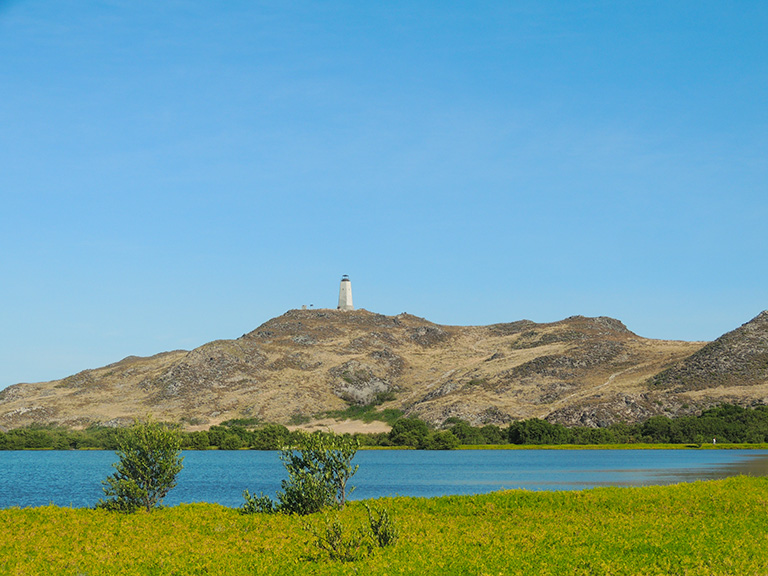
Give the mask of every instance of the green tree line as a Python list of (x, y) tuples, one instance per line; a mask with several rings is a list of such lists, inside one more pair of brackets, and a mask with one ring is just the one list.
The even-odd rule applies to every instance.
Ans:
[[(353, 435), (360, 446), (409, 447), (420, 449), (451, 449), (463, 445), (492, 445), (515, 444), (524, 445), (662, 443), (685, 444), (711, 443), (713, 439), (723, 443), (768, 443), (768, 406), (761, 405), (749, 408), (724, 404), (695, 415), (678, 417), (654, 416), (639, 424), (616, 423), (602, 429), (583, 426), (568, 427), (540, 419), (517, 420), (505, 426), (487, 425), (477, 427), (457, 418), (448, 419), (439, 430), (414, 417), (402, 417), (395, 421), (390, 432)], [(262, 424), (248, 420), (232, 420), (203, 431), (181, 432), (182, 449), (235, 449), (278, 450), (297, 441), (299, 435), (278, 424)], [(0, 450), (49, 449), (99, 449), (114, 450), (118, 448), (119, 429), (97, 425), (81, 430), (52, 426), (33, 425), (0, 433)]]

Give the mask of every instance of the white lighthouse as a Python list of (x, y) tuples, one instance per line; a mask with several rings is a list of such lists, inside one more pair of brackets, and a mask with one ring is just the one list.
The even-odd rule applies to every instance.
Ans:
[(338, 305), (337, 309), (343, 311), (349, 311), (354, 310), (352, 296), (351, 284), (348, 275), (343, 275), (340, 284)]

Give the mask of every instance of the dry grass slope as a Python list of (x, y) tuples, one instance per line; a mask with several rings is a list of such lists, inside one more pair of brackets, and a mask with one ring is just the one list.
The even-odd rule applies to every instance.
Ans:
[[(180, 421), (189, 429), (200, 429), (233, 418), (257, 418), (264, 422), (295, 423), (320, 420), (327, 411), (344, 409), (350, 404), (378, 404), (382, 408), (396, 408), (438, 424), (454, 416), (476, 424), (502, 424), (515, 419), (538, 417), (569, 424), (605, 425), (618, 420), (634, 422), (656, 414), (677, 415), (725, 401), (743, 404), (768, 400), (768, 325), (768, 313), (764, 313), (750, 323), (712, 343), (651, 340), (637, 336), (616, 319), (575, 317), (544, 325), (525, 320), (511, 323), (468, 327), (438, 325), (409, 314), (386, 316), (365, 311), (293, 310), (234, 340), (213, 341), (191, 351), (173, 351), (146, 358), (130, 357), (106, 367), (88, 370), (58, 381), (13, 386), (0, 393), (0, 427), (11, 428), (35, 422), (81, 427), (97, 422), (119, 425), (150, 413), (157, 419)], [(716, 358), (715, 369), (693, 369), (706, 364), (700, 358)], [(694, 373), (696, 385), (688, 385), (677, 375)]]

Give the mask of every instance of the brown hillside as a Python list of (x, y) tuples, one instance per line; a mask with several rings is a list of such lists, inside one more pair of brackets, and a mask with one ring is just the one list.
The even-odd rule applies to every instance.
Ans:
[[(677, 366), (702, 349), (705, 343), (651, 340), (637, 336), (616, 319), (575, 317), (544, 325), (528, 321), (473, 327), (441, 326), (411, 315), (385, 316), (365, 311), (291, 310), (235, 340), (215, 341), (188, 352), (176, 351), (145, 358), (130, 357), (109, 366), (83, 372), (56, 382), (15, 385), (0, 393), (0, 427), (9, 428), (36, 422), (82, 427), (94, 422), (119, 425), (148, 414), (201, 429), (231, 418), (256, 417), (263, 421), (285, 423), (322, 418), (327, 411), (342, 409), (354, 403), (396, 408), (438, 424), (450, 417), (460, 417), (475, 424), (502, 423), (521, 418), (539, 417), (561, 422), (603, 425), (617, 420), (636, 421), (658, 413), (673, 414), (711, 405), (720, 398), (735, 399), (717, 389), (703, 391), (648, 384), (651, 378)], [(759, 387), (741, 387), (740, 403), (763, 399), (767, 394)]]
[(710, 343), (680, 363), (663, 371), (650, 380), (651, 387), (661, 389), (672, 389), (677, 392), (699, 390), (726, 386), (730, 387), (739, 386), (750, 387), (768, 385), (768, 311), (763, 311), (757, 317)]

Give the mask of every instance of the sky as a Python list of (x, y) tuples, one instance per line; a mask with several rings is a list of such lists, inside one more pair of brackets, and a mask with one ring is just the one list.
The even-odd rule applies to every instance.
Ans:
[(410, 313), (444, 325), (481, 325), (526, 319), (547, 323), (575, 315), (616, 317), (641, 337), (710, 341), (768, 309), (768, 2), (755, 1), (661, 0), (314, 1), (0, 0), (0, 386), (55, 379), (120, 360), (235, 338), (296, 307), (336, 308), (340, 275), (350, 275), (355, 306), (383, 314)]

